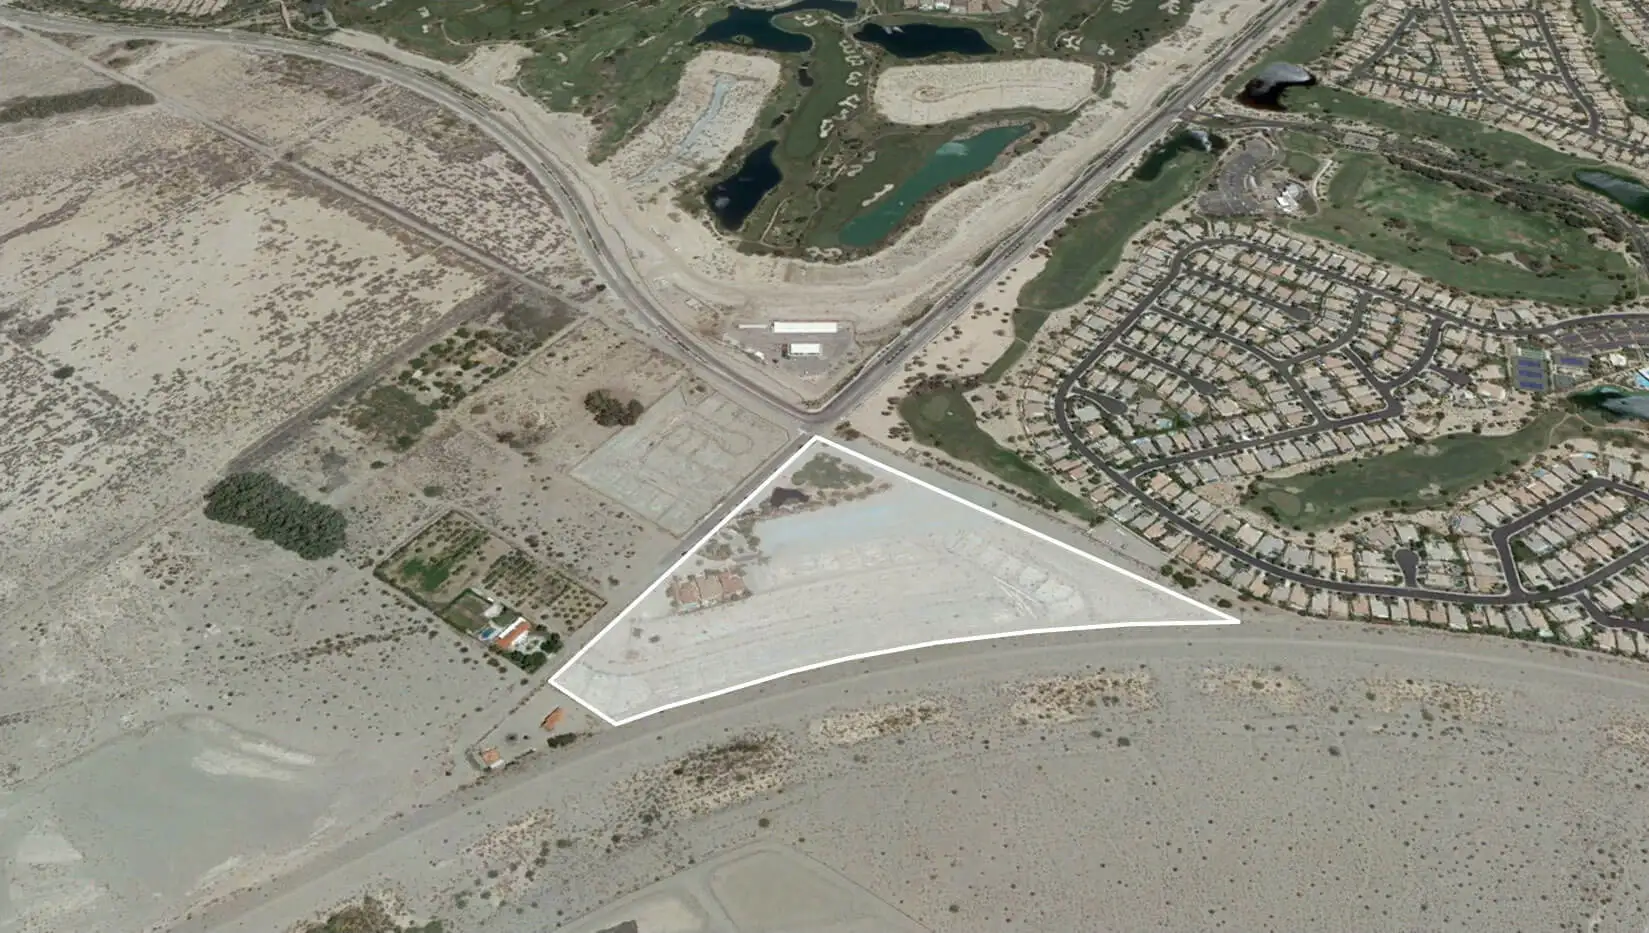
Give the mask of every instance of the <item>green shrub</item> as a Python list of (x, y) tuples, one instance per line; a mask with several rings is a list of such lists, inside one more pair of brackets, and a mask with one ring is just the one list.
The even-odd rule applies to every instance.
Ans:
[(232, 474), (215, 485), (206, 496), (205, 516), (215, 521), (251, 528), (257, 538), (269, 541), (308, 560), (328, 557), (340, 550), (345, 541), (345, 518), (341, 512), (328, 505), (312, 502), (265, 472)]

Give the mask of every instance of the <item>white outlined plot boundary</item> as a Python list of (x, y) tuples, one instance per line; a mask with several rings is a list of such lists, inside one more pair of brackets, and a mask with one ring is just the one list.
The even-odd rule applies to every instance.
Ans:
[[(548, 683), (611, 726), (621, 726), (664, 712), (798, 674), (860, 660), (940, 646), (1007, 638), (1123, 628), (1241, 624), (1238, 618), (1028, 526), (828, 438), (814, 435), (701, 537), (551, 676)], [(615, 719), (562, 684), (561, 679), (600, 641), (668, 580), (710, 540), (742, 513), (805, 456), (825, 448), (934, 493), (1029, 536), (1191, 606), (1207, 617), (1173, 621), (1101, 622), (950, 637), (841, 656), (792, 668)]]

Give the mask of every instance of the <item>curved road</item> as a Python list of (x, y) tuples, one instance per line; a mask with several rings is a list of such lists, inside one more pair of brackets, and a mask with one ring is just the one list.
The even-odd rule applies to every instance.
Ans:
[(1131, 665), (1135, 659), (1229, 658), (1252, 654), (1280, 660), (1350, 652), (1375, 656), (1395, 667), (1445, 663), (1516, 680), (1553, 678), (1574, 681), (1576, 692), (1644, 691), (1644, 680), (1611, 658), (1557, 653), (1537, 644), (1424, 630), (1264, 617), (1218, 629), (1132, 629), (1080, 635), (1050, 635), (957, 645), (836, 665), (650, 717), (641, 724), (598, 732), (536, 764), (500, 773), (432, 805), (396, 816), (379, 828), (317, 858), (275, 882), (203, 910), (175, 925), (171, 933), (266, 933), (312, 915), (316, 904), (334, 903), (360, 884), (378, 881), (386, 868), (423, 864), (407, 852), (453, 850), (464, 837), (491, 822), (506, 823), (558, 796), (559, 788), (598, 786), (752, 729), (767, 730), (777, 724), (798, 725), (847, 704), (855, 708), (963, 692), (1029, 678)]
[(822, 406), (806, 407), (782, 398), (706, 349), (691, 331), (674, 320), (649, 291), (618, 231), (603, 220), (578, 177), (578, 166), (566, 164), (532, 140), (506, 114), (463, 93), (430, 74), (326, 44), (221, 30), (177, 29), (98, 23), (0, 8), (0, 23), (61, 33), (225, 45), (313, 59), (400, 86), (463, 117), (529, 169), (536, 183), (552, 198), (568, 222), (579, 247), (607, 286), (677, 347), (702, 376), (760, 398), (807, 427), (828, 426), (842, 419), (870, 392), (949, 325), (995, 280), (1025, 257), (1160, 138), (1228, 74), (1256, 52), (1305, 4), (1305, 0), (1282, 0), (1265, 15), (1250, 22), (1228, 44), (1224, 52), (1209, 59), (1138, 121), (1120, 145), (1095, 157), (1079, 175), (1004, 239), (952, 287), (944, 291), (918, 320), (869, 358)]

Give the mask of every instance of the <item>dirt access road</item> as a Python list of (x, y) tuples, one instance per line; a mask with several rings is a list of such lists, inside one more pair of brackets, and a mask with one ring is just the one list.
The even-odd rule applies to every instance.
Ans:
[[(936, 206), (925, 223), (893, 249), (867, 261), (838, 265), (740, 256), (708, 232), (682, 228), (671, 241), (654, 232), (659, 220), (626, 203), (621, 187), (587, 164), (565, 115), (550, 114), (520, 94), (361, 35), (343, 37), (375, 56), (318, 44), (239, 34), (92, 24), (0, 9), (0, 21), (65, 32), (223, 43), (308, 57), (377, 77), (417, 92), (475, 124), (521, 162), (566, 213), (576, 238), (599, 274), (652, 328), (669, 335), (687, 360), (730, 395), (766, 399), (806, 425), (835, 423), (902, 362), (969, 307), (976, 296), (1026, 255), (1153, 143), (1168, 126), (1290, 22), (1304, 0), (1249, 1), (1244, 8), (1193, 14), (1193, 24), (1117, 76), (1117, 91), (1082, 122), (983, 186), (968, 186)], [(699, 338), (674, 309), (699, 304), (731, 310), (759, 308), (772, 317), (829, 306), (854, 312), (883, 328), (894, 324), (921, 301), (931, 301), (923, 319), (907, 327), (821, 405), (802, 399)], [(985, 210), (993, 217), (1019, 217), (1009, 237), (970, 271), (969, 263), (992, 243), (966, 231), (1001, 231), (1004, 225), (963, 222)], [(1177, 89), (1163, 96), (1164, 83)]]

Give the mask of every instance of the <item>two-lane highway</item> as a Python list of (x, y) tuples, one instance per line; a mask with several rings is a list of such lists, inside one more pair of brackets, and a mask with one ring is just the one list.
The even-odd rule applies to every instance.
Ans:
[(1244, 27), (1219, 54), (1203, 62), (1177, 89), (1140, 118), (1121, 144), (1098, 154), (1079, 173), (934, 301), (921, 317), (868, 359), (832, 396), (814, 408), (780, 396), (744, 370), (742, 362), (725, 359), (666, 311), (635, 264), (618, 226), (605, 219), (590, 188), (580, 178), (579, 169), (537, 142), (516, 116), (482, 103), (429, 73), (329, 44), (220, 30), (152, 28), (126, 24), (105, 24), (0, 8), (0, 23), (61, 33), (232, 45), (257, 51), (306, 57), (400, 86), (466, 119), (522, 164), (565, 215), (577, 243), (600, 278), (618, 299), (629, 305), (705, 379), (736, 396), (755, 397), (766, 407), (782, 411), (803, 429), (824, 427), (842, 419), (872, 391), (959, 317), (987, 287), (1024, 258), (1156, 142), (1232, 70), (1265, 46), (1307, 1), (1283, 0)]

